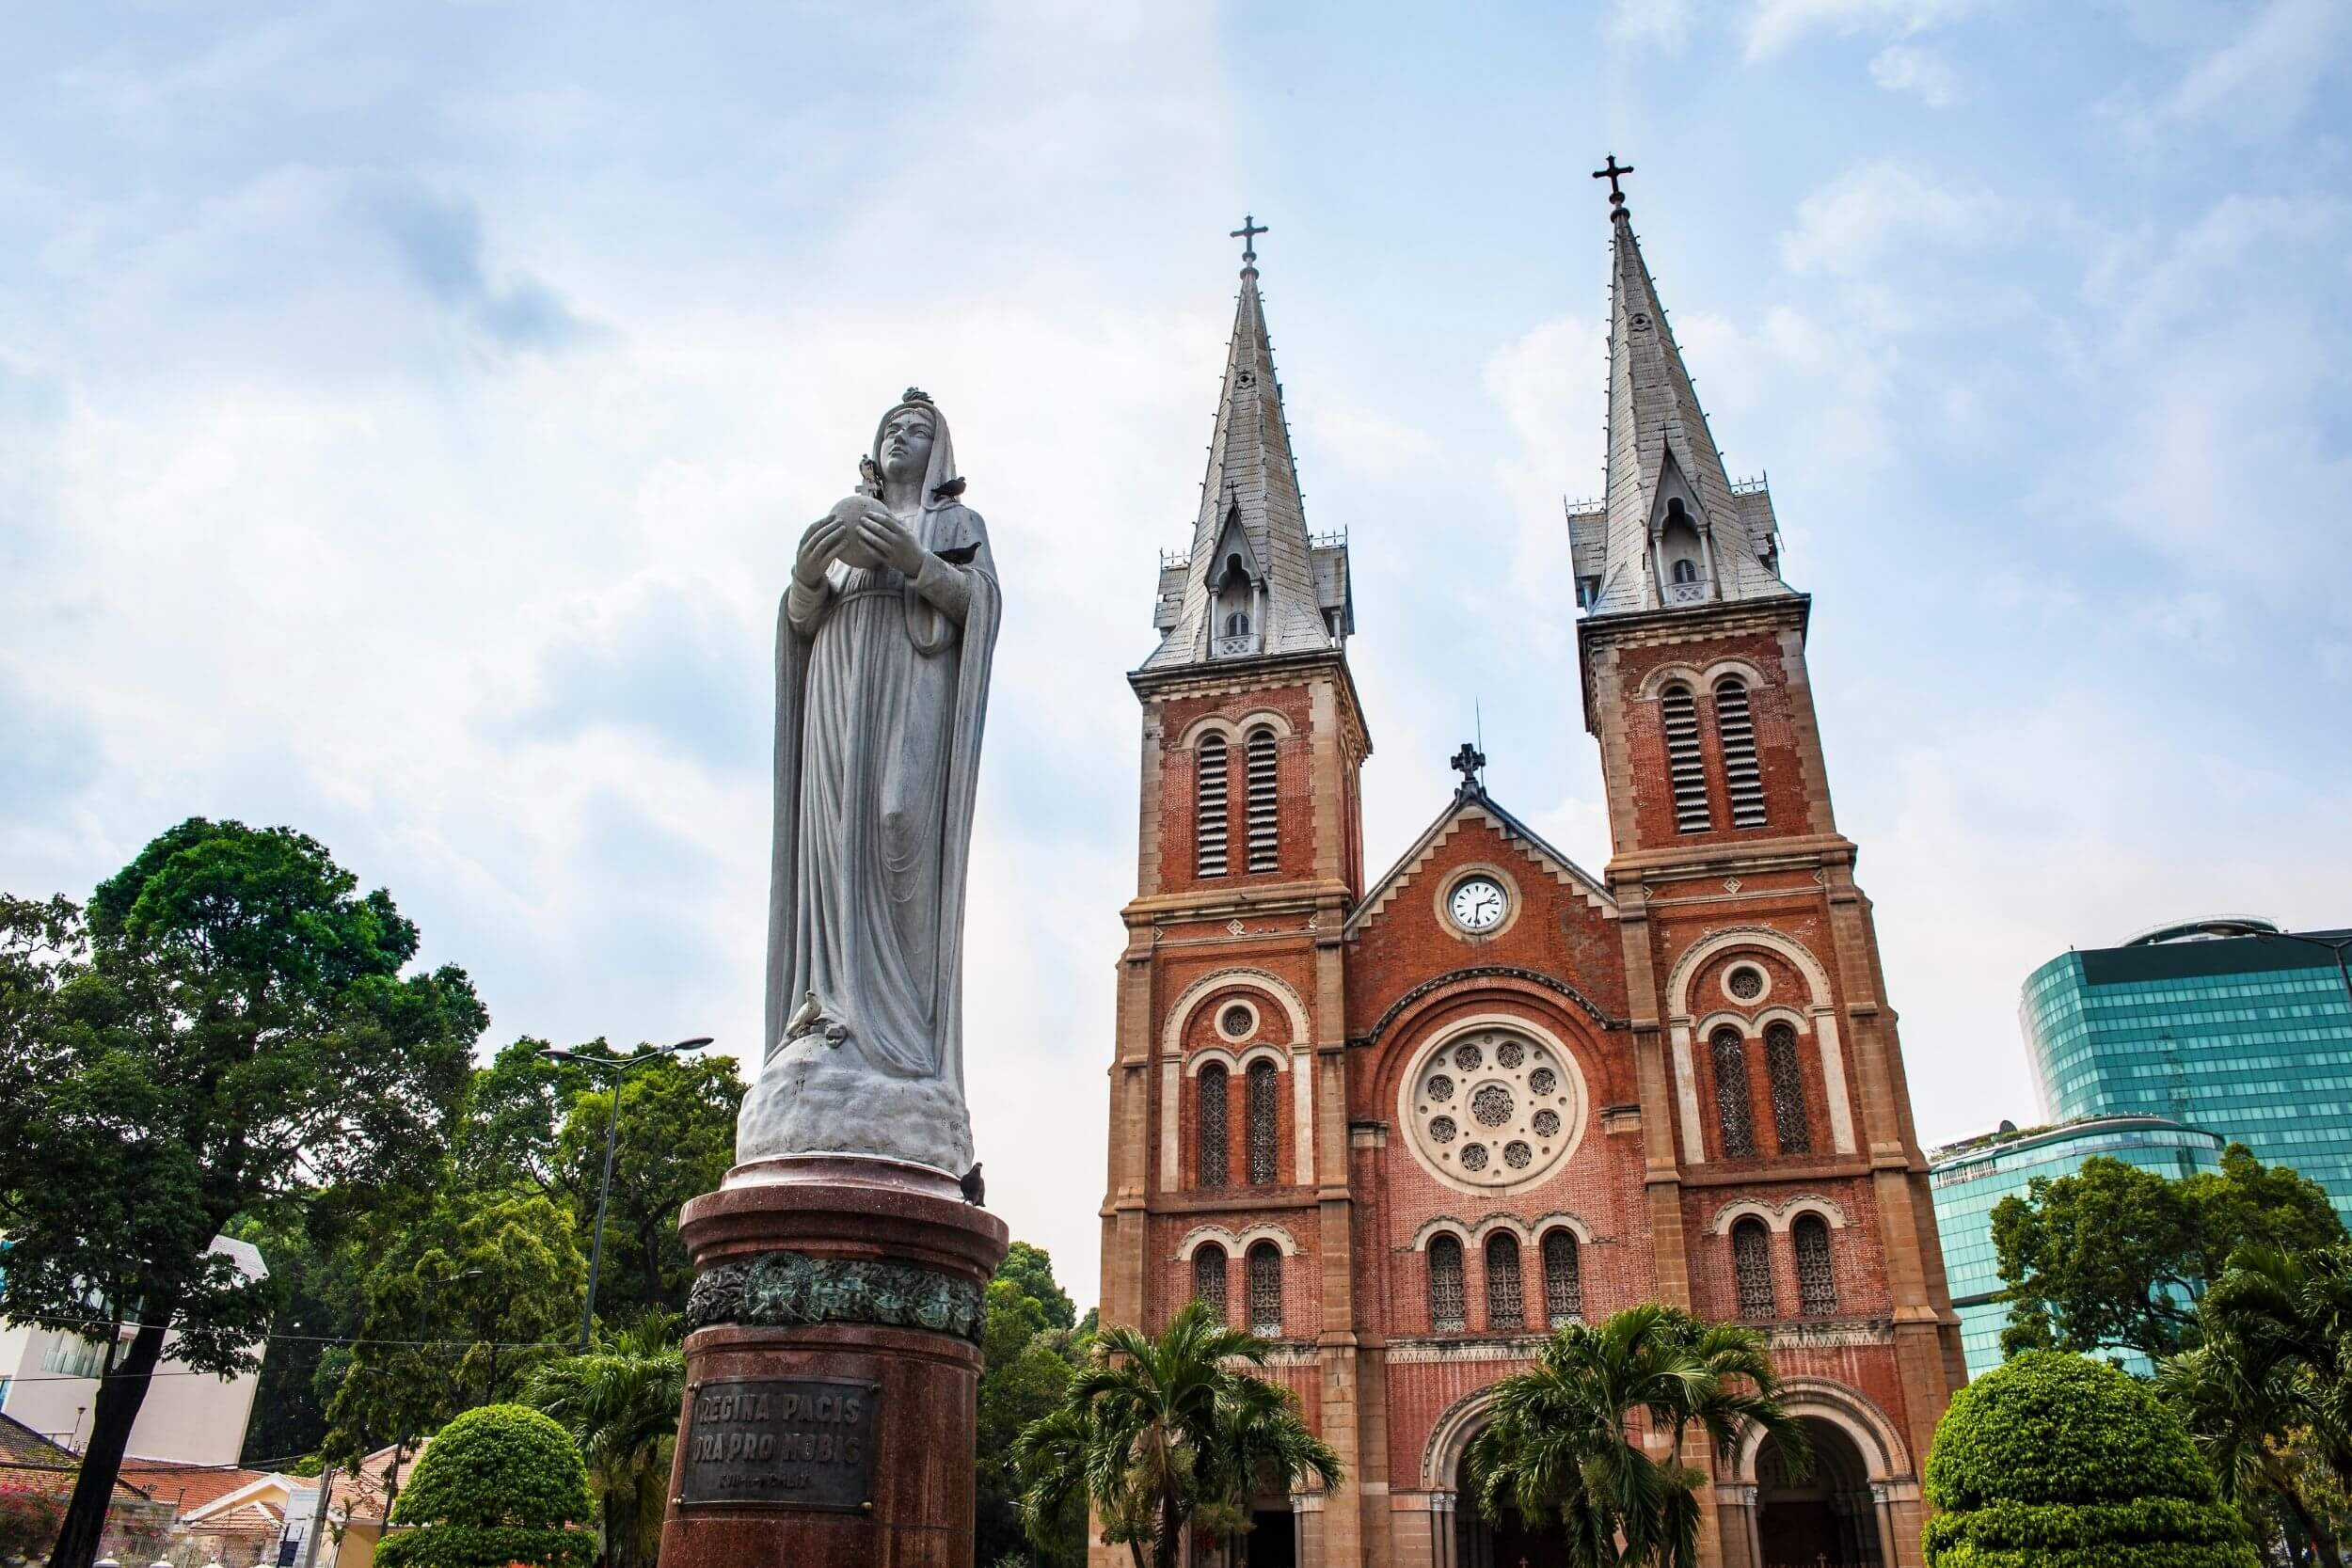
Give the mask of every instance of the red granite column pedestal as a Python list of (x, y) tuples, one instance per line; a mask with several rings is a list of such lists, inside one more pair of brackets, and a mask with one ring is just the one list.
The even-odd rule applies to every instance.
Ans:
[(978, 1303), (1009, 1241), (1002, 1220), (961, 1200), (956, 1181), (925, 1168), (881, 1160), (811, 1156), (737, 1166), (720, 1191), (691, 1200), (681, 1213), (680, 1229), (697, 1275), (686, 1353), (688, 1384), (660, 1555), (668, 1568), (973, 1568)]

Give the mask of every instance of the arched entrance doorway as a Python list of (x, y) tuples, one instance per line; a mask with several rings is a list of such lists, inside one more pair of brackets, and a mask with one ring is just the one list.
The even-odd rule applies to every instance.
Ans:
[(1565, 1541), (1556, 1522), (1531, 1529), (1515, 1510), (1505, 1507), (1499, 1521), (1490, 1524), (1478, 1513), (1475, 1487), (1464, 1460), (1456, 1468), (1455, 1568), (1569, 1568)]
[(1802, 1481), (1791, 1480), (1776, 1445), (1767, 1440), (1756, 1456), (1756, 1535), (1762, 1568), (1883, 1568), (1888, 1560), (1881, 1542), (1877, 1509), (1866, 1461), (1851, 1435), (1837, 1423), (1817, 1417), (1801, 1417), (1813, 1450), (1811, 1472)]

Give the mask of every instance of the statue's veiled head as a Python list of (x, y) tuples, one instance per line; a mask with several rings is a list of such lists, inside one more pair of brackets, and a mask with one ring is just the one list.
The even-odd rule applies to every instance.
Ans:
[(956, 469), (952, 445), (946, 420), (928, 394), (910, 387), (899, 402), (885, 413), (878, 426), (871, 455), (873, 468), (891, 483), (920, 483), (918, 493), (926, 508), (940, 506), (960, 493), (963, 485)]

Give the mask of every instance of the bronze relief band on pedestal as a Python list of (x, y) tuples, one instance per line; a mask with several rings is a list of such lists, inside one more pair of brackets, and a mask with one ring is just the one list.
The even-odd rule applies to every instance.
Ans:
[(813, 1257), (788, 1249), (723, 1263), (702, 1274), (692, 1287), (686, 1314), (690, 1330), (721, 1324), (781, 1327), (833, 1323), (862, 1323), (927, 1330), (977, 1342), (983, 1317), (983, 1290), (974, 1281), (912, 1264)]

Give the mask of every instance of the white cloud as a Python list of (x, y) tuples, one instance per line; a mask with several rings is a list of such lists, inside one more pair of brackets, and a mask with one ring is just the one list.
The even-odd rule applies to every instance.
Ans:
[(1750, 60), (1768, 58), (1790, 47), (1809, 32), (1825, 31), (1843, 36), (1864, 31), (1902, 34), (1923, 31), (1948, 22), (1973, 8), (1974, 0), (1755, 0), (1744, 25), (1746, 51)]
[(1966, 245), (1979, 239), (1998, 209), (1991, 196), (1953, 190), (1892, 159), (1883, 159), (1851, 168), (1799, 203), (1794, 228), (1779, 240), (1783, 264), (1797, 274), (1821, 272), (1848, 279), (1873, 271), (1898, 248), (1915, 244)]
[(1947, 107), (1958, 103), (1962, 97), (1958, 73), (1941, 54), (1919, 45), (1890, 44), (1872, 58), (1868, 67), (1873, 81), (1884, 90), (1915, 93), (1930, 107)]
[(2164, 105), (2168, 116), (2183, 120), (2223, 125), (2241, 136), (2273, 135), (2295, 121), (2321, 82), (2346, 70), (2346, 41), (2352, 39), (2352, 12), (2339, 0), (2268, 0), (2241, 34), (2202, 58), (2188, 71)]

